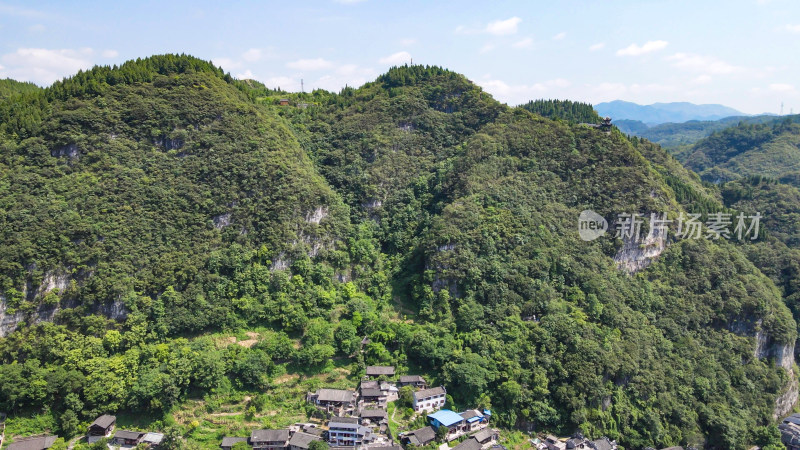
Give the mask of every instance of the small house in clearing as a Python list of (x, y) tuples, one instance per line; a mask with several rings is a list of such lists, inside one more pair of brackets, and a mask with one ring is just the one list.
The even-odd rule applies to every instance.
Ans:
[(120, 430), (114, 434), (114, 436), (111, 441), (112, 445), (123, 447), (134, 447), (139, 444), (146, 433), (138, 431)]
[(314, 393), (309, 395), (309, 400), (318, 406), (330, 412), (338, 410), (342, 412), (353, 410), (356, 402), (356, 395), (354, 391), (337, 389), (323, 388)]
[(109, 436), (113, 430), (116, 422), (116, 417), (112, 415), (106, 415), (102, 415), (96, 418), (93, 423), (89, 426), (88, 433), (89, 436)]

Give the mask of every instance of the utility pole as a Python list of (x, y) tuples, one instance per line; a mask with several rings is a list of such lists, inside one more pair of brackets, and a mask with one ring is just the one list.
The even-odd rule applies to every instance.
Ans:
[(302, 78), (301, 81), (301, 93), (304, 93), (304, 83)]
[(784, 109), (784, 102), (781, 102), (780, 115), (783, 115)]

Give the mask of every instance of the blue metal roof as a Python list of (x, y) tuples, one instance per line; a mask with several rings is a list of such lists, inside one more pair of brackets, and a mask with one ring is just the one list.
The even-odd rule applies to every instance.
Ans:
[(433, 424), (438, 428), (439, 424), (448, 427), (453, 425), (462, 421), (463, 419), (460, 415), (450, 410), (446, 409), (443, 409), (428, 415), (427, 417), (432, 420)]

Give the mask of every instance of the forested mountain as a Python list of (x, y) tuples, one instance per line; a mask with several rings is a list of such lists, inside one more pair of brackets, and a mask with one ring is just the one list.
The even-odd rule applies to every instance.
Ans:
[(692, 146), (676, 152), (676, 156), (688, 167), (700, 174), (703, 179), (714, 183), (750, 176), (767, 176), (800, 186), (797, 182), (800, 172), (800, 116), (790, 116), (777, 121), (763, 124), (741, 124), (716, 132)]
[[(16, 417), (46, 417), (48, 426), (69, 437), (100, 412), (130, 410), (163, 426), (175, 424), (174, 411), (187, 401), (202, 398), (210, 414), (220, 395), (263, 395), (285, 407), (286, 374), (306, 376), (329, 370), (334, 356), (356, 374), (367, 364), (393, 364), (448, 386), (448, 402), (453, 409), (479, 406), (493, 409), (498, 426), (612, 437), (628, 448), (694, 445), (731, 449), (762, 443), (765, 427), (791, 407), (797, 383), (792, 371), (796, 324), (777, 284), (748, 259), (749, 244), (656, 237), (643, 244), (605, 237), (587, 243), (578, 237), (576, 219), (585, 208), (598, 212), (614, 226), (617, 213), (726, 212), (738, 202), (703, 183), (656, 144), (571, 123), (584, 120), (582, 107), (567, 120), (550, 120), (525, 109), (505, 107), (461, 75), (438, 67), (398, 66), (364, 86), (335, 93), (285, 94), (232, 78), (210, 64), (188, 56), (164, 55), (84, 72), (41, 91), (18, 93), (0, 104), (1, 314), (6, 336), (0, 339), (0, 407)], [(263, 338), (252, 347), (222, 346), (213, 336), (221, 331), (242, 333), (259, 328)], [(202, 426), (177, 424), (173, 428), (190, 442), (203, 442)], [(278, 94), (289, 99), (290, 106), (277, 105)]]
[(0, 79), (0, 101), (15, 95), (34, 92), (38, 91), (40, 88), (33, 83), (25, 82), (21, 82), (11, 79)]
[[(615, 125), (625, 133), (648, 139), (650, 141), (666, 147), (676, 147), (684, 145), (691, 145), (715, 132), (720, 131), (740, 123), (749, 124), (756, 124), (781, 121), (786, 119), (786, 116), (777, 117), (772, 115), (761, 115), (759, 116), (734, 116), (712, 121), (699, 121), (695, 120), (679, 123), (665, 123), (649, 126), (639, 121), (628, 120), (614, 121)], [(797, 116), (792, 119), (797, 122)]]
[(610, 116), (615, 119), (637, 120), (649, 125), (654, 125), (669, 122), (685, 122), (691, 120), (715, 120), (727, 117), (745, 115), (735, 109), (721, 105), (713, 104), (703, 104), (699, 105), (686, 102), (656, 103), (649, 105), (644, 105), (618, 100), (595, 104), (595, 108), (601, 116)]
[(553, 118), (557, 117), (575, 123), (591, 123), (595, 124), (600, 122), (601, 118), (590, 104), (570, 101), (568, 100), (535, 100), (519, 106), (520, 107), (544, 117)]

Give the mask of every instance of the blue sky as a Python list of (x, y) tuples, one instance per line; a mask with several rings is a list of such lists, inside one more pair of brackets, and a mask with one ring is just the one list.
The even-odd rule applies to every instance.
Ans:
[(345, 85), (357, 86), (373, 79), (393, 65), (409, 62), (439, 65), (464, 74), (500, 100), (513, 105), (537, 98), (564, 98), (595, 103), (616, 99), (645, 103), (683, 101), (726, 104), (747, 113), (778, 112), (783, 101), (785, 113), (800, 111), (800, 2), (793, 0), (662, 1), (658, 0), (552, 1), (438, 1), (321, 0), (315, 1), (273, 2), (138, 1), (134, 2), (0, 2), (0, 76), (46, 84), (96, 64), (113, 64), (158, 53), (182, 52), (213, 61), (235, 76), (254, 78), (270, 86), (299, 91), (301, 78), (307, 90), (321, 88), (337, 91)]

